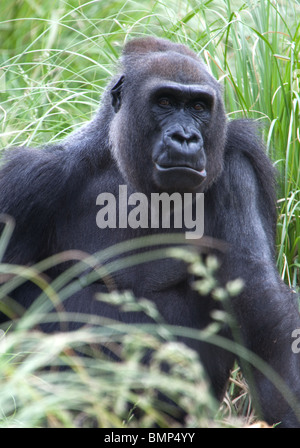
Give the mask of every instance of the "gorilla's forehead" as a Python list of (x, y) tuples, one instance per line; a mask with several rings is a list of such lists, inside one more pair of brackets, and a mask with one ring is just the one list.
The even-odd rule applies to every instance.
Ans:
[(140, 69), (143, 73), (143, 79), (149, 79), (149, 77), (158, 78), (184, 84), (210, 84), (215, 86), (217, 83), (215, 79), (209, 74), (203, 62), (199, 58), (198, 60), (175, 52), (168, 52), (166, 53), (154, 53), (144, 58), (142, 57), (139, 62)]
[(163, 79), (160, 77), (152, 76), (146, 81), (145, 81), (143, 86), (144, 94), (147, 95), (151, 94), (153, 91), (162, 93), (169, 89), (172, 93), (176, 92), (179, 97), (182, 96), (182, 98), (195, 97), (196, 94), (200, 96), (204, 94), (210, 95), (212, 98), (216, 96), (216, 89), (205, 82), (200, 83), (198, 82), (187, 82), (187, 80), (183, 83), (168, 79)]

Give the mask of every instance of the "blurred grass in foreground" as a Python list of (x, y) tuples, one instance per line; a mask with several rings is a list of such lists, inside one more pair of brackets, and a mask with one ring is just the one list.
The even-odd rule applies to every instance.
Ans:
[[(173, 1), (75, 1), (45, 0), (41, 3), (17, 1), (13, 3), (0, 0), (0, 135), (2, 148), (12, 145), (35, 145), (59, 140), (90, 118), (97, 108), (108, 78), (113, 74), (116, 61), (126, 40), (137, 36), (156, 35), (186, 44), (195, 50), (206, 62), (224, 87), (224, 96), (229, 118), (248, 117), (258, 121), (270, 156), (278, 169), (278, 267), (285, 281), (295, 288), (299, 287), (300, 205), (300, 142), (299, 119), (300, 46), (299, 1), (241, 0)], [(251, 409), (246, 387), (237, 373), (233, 374), (229, 390), (230, 400), (226, 398), (216, 421), (214, 417), (217, 408), (207, 389), (200, 366), (194, 354), (172, 341), (159, 325), (150, 329), (98, 321), (94, 329), (84, 328), (74, 333), (44, 336), (36, 331), (28, 331), (46, 315), (32, 312), (19, 322), (15, 332), (8, 329), (5, 337), (0, 340), (0, 426), (43, 426), (60, 427), (97, 425), (104, 427), (133, 426), (137, 423), (126, 407), (126, 402), (137, 403), (145, 411), (139, 425), (147, 426), (155, 422), (163, 426), (172, 426), (172, 419), (166, 418), (163, 412), (164, 403), (158, 403), (155, 388), (171, 394), (189, 411), (188, 425), (209, 426), (224, 423), (228, 414), (232, 423), (236, 414), (249, 416)], [(125, 343), (122, 362), (118, 367), (98, 350), (94, 344), (114, 339)], [(157, 350), (148, 370), (139, 362), (147, 346)], [(159, 369), (162, 357), (171, 363), (172, 380)], [(92, 351), (93, 357), (77, 358), (76, 353), (82, 350)], [(38, 275), (35, 279), (44, 291), (44, 299), (49, 292)], [(8, 235), (3, 236), (0, 249), (2, 255)], [(7, 281), (1, 288), (4, 295), (9, 289)], [(72, 368), (58, 371), (59, 365), (67, 365)], [(1, 274), (7, 274), (6, 266), (1, 264)], [(89, 321), (91, 316), (81, 316)]]

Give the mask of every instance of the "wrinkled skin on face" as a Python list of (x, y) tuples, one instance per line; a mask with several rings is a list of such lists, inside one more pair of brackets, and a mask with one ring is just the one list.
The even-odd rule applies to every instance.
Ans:
[[(218, 176), (222, 169), (226, 127), (226, 120), (218, 84), (195, 54), (188, 51), (180, 46), (163, 53), (158, 45), (157, 51), (147, 52), (144, 48), (141, 52), (132, 42), (125, 48), (124, 69), (122, 75), (118, 77), (111, 89), (112, 101), (115, 113), (110, 130), (110, 141), (120, 169), (128, 181), (137, 189), (148, 193), (158, 191), (199, 192), (204, 191)], [(143, 166), (141, 167), (140, 158), (135, 156), (142, 152)], [(182, 52), (178, 53), (174, 51), (178, 47)]]

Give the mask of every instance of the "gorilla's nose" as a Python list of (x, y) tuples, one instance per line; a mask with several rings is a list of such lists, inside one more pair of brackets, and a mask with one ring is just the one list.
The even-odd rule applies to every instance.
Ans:
[(186, 127), (179, 125), (174, 125), (165, 131), (164, 136), (164, 141), (166, 145), (173, 153), (174, 156), (177, 151), (180, 156), (184, 155), (192, 157), (192, 156), (197, 154), (202, 148), (203, 144), (203, 140), (201, 134), (196, 128), (192, 127)]
[(185, 143), (189, 146), (193, 144), (199, 145), (201, 143), (202, 145), (202, 139), (200, 134), (197, 130), (189, 128), (186, 129), (182, 127), (172, 130), (170, 130), (169, 136), (173, 142), (178, 143), (183, 146)]
[(190, 167), (196, 169), (203, 169), (205, 164), (203, 148), (203, 140), (200, 132), (195, 128), (190, 126), (186, 127), (179, 125), (175, 125), (165, 130), (163, 139), (165, 150), (161, 155), (162, 161), (161, 165), (184, 166)]

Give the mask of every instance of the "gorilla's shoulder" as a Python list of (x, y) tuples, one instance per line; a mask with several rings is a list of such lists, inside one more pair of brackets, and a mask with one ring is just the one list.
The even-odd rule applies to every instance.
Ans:
[(275, 174), (274, 168), (266, 153), (259, 127), (254, 121), (245, 119), (241, 119), (237, 120), (233, 120), (228, 123), (227, 129), (225, 151), (224, 157), (225, 159), (225, 167), (232, 164), (241, 164), (240, 169), (242, 169), (242, 165), (246, 163), (250, 163), (254, 169), (257, 175), (261, 180), (264, 179), (264, 183), (273, 185), (273, 181)]
[(236, 191), (243, 189), (247, 192), (247, 187), (256, 185), (261, 193), (262, 197), (265, 202), (265, 206), (272, 210), (274, 216), (274, 206), (276, 198), (275, 189), (276, 170), (267, 155), (258, 127), (255, 122), (248, 120), (233, 120), (228, 123), (225, 149), (224, 160), (224, 169), (219, 183), (229, 183), (231, 188), (235, 187)]
[(252, 120), (244, 119), (234, 119), (236, 120), (229, 121), (227, 126), (226, 143), (225, 154), (235, 151), (241, 151), (245, 153), (252, 152), (256, 153), (258, 152), (265, 153), (265, 151), (260, 134), (260, 130), (258, 125)]
[(48, 159), (50, 160), (54, 158), (59, 159), (64, 157), (65, 150), (62, 144), (52, 145), (51, 144), (39, 147), (29, 147), (25, 146), (15, 147), (10, 147), (5, 150), (2, 157), (1, 162), (2, 167), (8, 163), (12, 166), (13, 165), (23, 165), (25, 162), (25, 165), (30, 164), (33, 162), (42, 162)]

